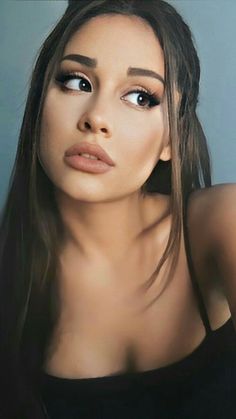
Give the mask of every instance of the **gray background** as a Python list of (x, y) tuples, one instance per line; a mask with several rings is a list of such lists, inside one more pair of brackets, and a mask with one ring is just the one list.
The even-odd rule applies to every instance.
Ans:
[[(236, 0), (169, 0), (181, 13), (192, 29), (196, 42), (201, 62), (202, 71), (199, 110), (200, 117), (207, 136), (213, 163), (213, 183), (236, 182), (236, 143), (235, 124), (236, 116), (235, 112), (236, 86), (235, 80), (236, 70)], [(6, 195), (9, 179), (15, 156), (19, 131), (25, 103), (30, 75), (37, 52), (43, 40), (65, 9), (67, 1), (48, 0), (37, 1), (3, 0), (0, 4), (0, 28), (1, 50), (0, 83), (0, 125), (1, 129), (0, 168), (0, 209), (2, 206)]]

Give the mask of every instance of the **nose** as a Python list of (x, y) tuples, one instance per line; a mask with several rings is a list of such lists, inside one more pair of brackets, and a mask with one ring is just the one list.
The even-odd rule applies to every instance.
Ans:
[(112, 132), (112, 128), (110, 123), (107, 120), (107, 116), (103, 113), (97, 109), (94, 108), (89, 111), (86, 111), (80, 118), (78, 122), (78, 129), (83, 132), (91, 131), (94, 134), (98, 134), (102, 135), (107, 138), (111, 137)]

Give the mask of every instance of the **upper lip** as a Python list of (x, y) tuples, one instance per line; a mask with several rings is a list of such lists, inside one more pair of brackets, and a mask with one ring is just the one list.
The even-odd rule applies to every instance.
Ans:
[(84, 142), (82, 142), (78, 144), (75, 144), (68, 149), (66, 150), (65, 155), (67, 157), (80, 154), (83, 153), (87, 153), (94, 156), (98, 158), (104, 162), (109, 165), (114, 166), (115, 164), (111, 158), (105, 151), (102, 147), (96, 144), (92, 143)]

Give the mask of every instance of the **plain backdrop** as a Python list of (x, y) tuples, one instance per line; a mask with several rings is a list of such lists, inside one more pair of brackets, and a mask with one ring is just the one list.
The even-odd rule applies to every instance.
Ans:
[[(190, 26), (194, 35), (201, 63), (202, 71), (201, 75), (200, 96), (198, 113), (202, 122), (207, 137), (213, 164), (213, 183), (236, 182), (236, 132), (235, 128), (236, 114), (236, 20), (236, 0), (170, 0)], [(9, 180), (15, 156), (18, 139), (28, 88), (29, 80), (37, 52), (42, 42), (65, 9), (68, 2), (55, 0), (48, 1), (44, 0), (40, 1), (2, 0), (0, 4), (0, 28), (1, 50), (0, 83), (0, 126), (1, 130), (0, 145), (0, 209), (3, 204), (6, 196)]]

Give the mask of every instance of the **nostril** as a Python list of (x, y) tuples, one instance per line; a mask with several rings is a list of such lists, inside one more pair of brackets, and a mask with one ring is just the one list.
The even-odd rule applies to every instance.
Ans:
[(90, 128), (90, 126), (88, 122), (85, 122), (85, 126), (86, 128)]

